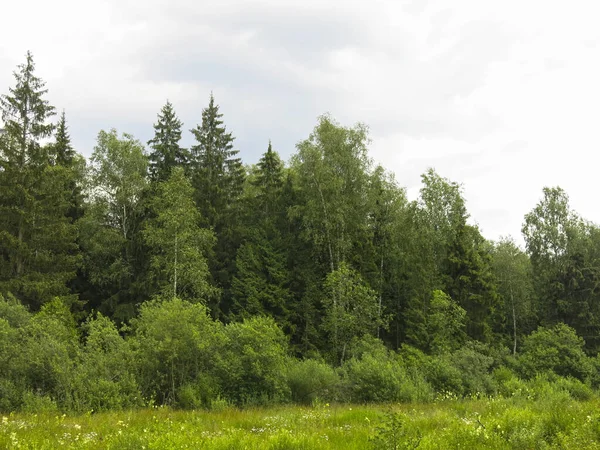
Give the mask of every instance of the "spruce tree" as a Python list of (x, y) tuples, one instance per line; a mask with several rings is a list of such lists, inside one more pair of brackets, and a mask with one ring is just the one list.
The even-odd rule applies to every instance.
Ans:
[(68, 194), (71, 177), (68, 170), (61, 166), (49, 165), (50, 146), (42, 146), (42, 140), (50, 136), (55, 126), (49, 120), (54, 114), (54, 109), (44, 97), (47, 92), (44, 82), (34, 74), (35, 68), (32, 55), (28, 51), (25, 64), (19, 65), (14, 75), (17, 85), (9, 89), (9, 93), (0, 97), (0, 111), (5, 130), (0, 142), (0, 292), (11, 292), (30, 306), (36, 307), (55, 296), (68, 294), (67, 282), (74, 277), (78, 261), (75, 229), (67, 215), (69, 208)]
[(258, 169), (256, 176), (252, 183), (259, 191), (257, 197), (259, 210), (264, 214), (268, 216), (277, 212), (278, 207), (277, 202), (282, 190), (284, 181), (283, 164), (277, 152), (273, 151), (271, 142), (269, 141), (267, 152), (263, 154), (257, 165)]
[(287, 250), (283, 241), (282, 230), (287, 224), (286, 211), (282, 202), (282, 193), (284, 181), (283, 163), (269, 141), (268, 149), (255, 167), (248, 184), (245, 201), (246, 211), (244, 223), (245, 241), (238, 250), (236, 261), (236, 272), (232, 282), (232, 294), (236, 316), (245, 317), (258, 314), (271, 315), (282, 328), (290, 330), (291, 296), (288, 288), (290, 279), (287, 267)]
[(68, 186), (70, 207), (66, 215), (74, 221), (82, 217), (84, 212), (83, 203), (82, 182), (85, 175), (85, 161), (82, 156), (77, 154), (72, 145), (69, 133), (64, 109), (56, 126), (55, 137), (55, 142), (49, 146), (50, 160), (52, 165), (64, 167), (68, 171), (67, 175), (71, 177)]
[[(235, 256), (240, 243), (240, 200), (245, 178), (245, 172), (237, 151), (233, 147), (234, 138), (224, 125), (219, 108), (211, 94), (209, 105), (202, 111), (202, 124), (191, 130), (198, 144), (191, 147), (191, 158), (192, 180), (196, 195), (196, 203), (207, 225), (213, 229), (217, 236), (217, 244), (215, 248), (215, 258), (212, 262), (211, 270), (214, 280), (223, 291), (223, 297), (219, 312), (227, 316), (230, 308), (230, 295), (229, 290), (232, 276), (235, 269)], [(217, 312), (213, 304), (213, 313)]]
[(183, 124), (178, 118), (171, 103), (168, 100), (158, 115), (158, 121), (154, 125), (155, 133), (154, 138), (147, 142), (153, 151), (149, 154), (149, 165), (150, 177), (152, 181), (164, 181), (169, 178), (174, 167), (182, 167), (187, 171), (189, 160), (189, 155), (188, 151), (179, 145), (182, 134), (181, 128)]
[(56, 127), (55, 138), (55, 143), (51, 146), (52, 152), (51, 159), (54, 164), (68, 167), (72, 167), (75, 161), (76, 152), (74, 150), (72, 146), (71, 141), (66, 122), (66, 118), (64, 110), (63, 111)]

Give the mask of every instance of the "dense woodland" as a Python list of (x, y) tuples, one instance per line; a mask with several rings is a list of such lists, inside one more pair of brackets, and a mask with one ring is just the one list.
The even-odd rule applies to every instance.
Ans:
[[(158, 111), (153, 139), (144, 144), (122, 130), (100, 130), (92, 155), (87, 160), (70, 144), (67, 112), (58, 113), (46, 99), (46, 84), (37, 76), (30, 52), (14, 72), (14, 83), (0, 99), (3, 132), (0, 136), (0, 409), (58, 407), (64, 409), (97, 409), (168, 403), (185, 407), (210, 406), (215, 400), (240, 404), (322, 398), (355, 401), (423, 400), (443, 391), (460, 395), (501, 392), (505, 385), (541, 376), (567, 380), (582, 389), (597, 387), (600, 343), (600, 227), (581, 218), (570, 208), (567, 194), (559, 187), (543, 188), (538, 205), (523, 218), (524, 251), (509, 238), (492, 243), (469, 220), (461, 185), (429, 169), (423, 176), (419, 199), (411, 202), (394, 176), (368, 158), (368, 128), (361, 124), (346, 128), (325, 114), (286, 164), (269, 141), (258, 163), (245, 166), (214, 96), (198, 112), (198, 124), (183, 124), (169, 101)], [(195, 143), (187, 149), (179, 144), (184, 133), (191, 133)]]

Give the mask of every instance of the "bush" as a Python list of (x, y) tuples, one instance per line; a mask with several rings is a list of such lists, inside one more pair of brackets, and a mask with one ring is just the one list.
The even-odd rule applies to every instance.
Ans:
[(450, 393), (460, 396), (466, 394), (463, 383), (463, 376), (459, 369), (454, 366), (448, 354), (441, 356), (430, 358), (424, 368), (424, 374), (427, 381), (437, 393), (443, 394)]
[(539, 374), (551, 372), (564, 377), (573, 377), (583, 381), (591, 377), (593, 372), (593, 364), (583, 351), (584, 340), (578, 336), (573, 328), (561, 323), (551, 328), (540, 327), (530, 335), (525, 338), (523, 345), (523, 350), (518, 360), (521, 374), (526, 378), (532, 378)]
[(285, 336), (272, 318), (262, 317), (255, 317), (246, 320), (242, 323), (232, 323), (226, 326), (224, 332), (224, 347), (222, 356), (219, 360), (218, 375), (222, 382), (222, 393), (237, 405), (265, 404), (289, 399), (289, 390), (286, 380), (285, 371), (286, 355), (288, 350)]
[(489, 372), (494, 362), (494, 357), (484, 355), (481, 351), (481, 345), (470, 343), (453, 353), (450, 360), (452, 365), (458, 370), (461, 375), (463, 394), (494, 394), (497, 390), (497, 386), (493, 378)]
[[(142, 395), (147, 399), (162, 404), (171, 404), (181, 406), (189, 406), (189, 386), (195, 386), (197, 399), (208, 405), (211, 399), (209, 393), (218, 388), (198, 390), (198, 383), (202, 384), (207, 376), (213, 375), (220, 356), (224, 338), (221, 325), (209, 319), (205, 306), (175, 298), (165, 300), (157, 299), (142, 304), (138, 318), (131, 321), (134, 333), (130, 341), (138, 374), (138, 380)], [(178, 399), (182, 399), (184, 404), (178, 405)]]
[(297, 403), (310, 404), (317, 398), (326, 401), (330, 401), (334, 399), (339, 388), (340, 379), (334, 369), (326, 363), (312, 359), (301, 360), (290, 359), (287, 364), (287, 381), (290, 391), (292, 400)]
[(99, 313), (95, 318), (88, 319), (83, 326), (86, 336), (77, 373), (73, 408), (80, 411), (87, 410), (99, 411), (141, 406), (142, 400), (133, 370), (134, 366), (134, 355), (128, 342), (121, 337), (113, 322)]
[(392, 402), (398, 400), (401, 386), (401, 381), (406, 375), (400, 364), (388, 355), (382, 356), (383, 355), (363, 354), (361, 358), (354, 357), (346, 362), (341, 369), (348, 398), (346, 399), (352, 402)]
[(21, 411), (28, 413), (53, 413), (58, 411), (58, 407), (55, 401), (47, 395), (42, 395), (36, 394), (30, 391), (25, 391), (23, 395), (22, 400)]
[(12, 377), (21, 382), (36, 395), (52, 399), (60, 408), (68, 409), (72, 406), (75, 376), (77, 372), (76, 365), (80, 353), (79, 339), (75, 323), (67, 307), (61, 300), (57, 298), (43, 306), (40, 312), (34, 315), (25, 327), (18, 329), (20, 343), (20, 351), (11, 362)]

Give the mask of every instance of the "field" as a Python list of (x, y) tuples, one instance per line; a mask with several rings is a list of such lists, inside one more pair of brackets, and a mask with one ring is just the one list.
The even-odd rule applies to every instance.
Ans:
[(471, 449), (483, 448), (496, 449), (572, 448), (585, 449), (600, 448), (600, 404), (599, 400), (575, 401), (568, 397), (552, 396), (545, 400), (534, 401), (527, 398), (454, 400), (450, 399), (427, 404), (382, 405), (362, 406), (316, 404), (311, 407), (295, 406), (238, 410), (226, 407), (218, 411), (177, 411), (166, 408), (157, 408), (115, 413), (88, 414), (81, 416), (53, 414), (13, 414), (0, 416), (0, 448), (51, 449), (57, 448), (108, 449), (176, 449), (183, 448), (206, 449), (388, 449), (418, 448)]

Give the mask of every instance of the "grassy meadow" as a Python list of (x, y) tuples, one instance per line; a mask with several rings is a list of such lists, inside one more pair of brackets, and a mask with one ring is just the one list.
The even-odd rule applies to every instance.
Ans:
[(568, 448), (589, 449), (600, 448), (600, 404), (599, 400), (577, 401), (567, 396), (551, 395), (546, 399), (511, 398), (507, 399), (491, 398), (464, 400), (444, 399), (425, 404), (373, 405), (369, 406), (316, 404), (305, 407), (294, 406), (266, 408), (238, 409), (226, 407), (213, 411), (180, 411), (162, 408), (71, 416), (58, 414), (13, 414), (0, 416), (0, 448), (13, 449), (181, 449), (330, 449), (459, 449), (519, 449)]

